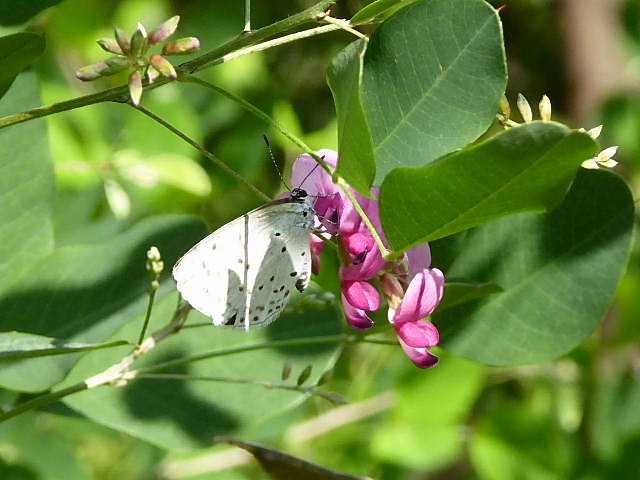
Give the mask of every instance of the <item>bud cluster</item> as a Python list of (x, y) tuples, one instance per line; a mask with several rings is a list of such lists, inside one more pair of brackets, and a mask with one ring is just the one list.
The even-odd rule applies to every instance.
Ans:
[(180, 17), (174, 16), (163, 23), (149, 34), (141, 23), (137, 23), (137, 29), (130, 38), (121, 28), (114, 27), (114, 38), (104, 38), (97, 41), (98, 45), (107, 52), (116, 55), (103, 61), (85, 66), (75, 72), (75, 76), (81, 81), (91, 81), (101, 77), (109, 76), (127, 70), (131, 70), (128, 83), (131, 100), (134, 105), (138, 105), (142, 96), (143, 86), (143, 79), (145, 75), (149, 84), (153, 83), (160, 75), (172, 79), (177, 79), (177, 72), (165, 56), (189, 54), (198, 50), (201, 42), (195, 37), (188, 37), (166, 43), (162, 49), (162, 54), (148, 54), (149, 48), (166, 40), (176, 31)]
[[(613, 158), (617, 151), (619, 146), (612, 146), (601, 151), (597, 156), (584, 161), (581, 166), (587, 169), (597, 169), (601, 167), (612, 168), (619, 164)], [(508, 101), (504, 95), (500, 103), (500, 111), (497, 115), (498, 120), (507, 128), (518, 126), (518, 123), (510, 119), (511, 109)], [(533, 114), (532, 109), (528, 101), (522, 94), (518, 94), (516, 105), (525, 123), (533, 122)], [(539, 109), (541, 121), (546, 122), (551, 121), (551, 103), (547, 95), (543, 95), (539, 103)], [(598, 138), (602, 131), (603, 126), (600, 125), (587, 131), (583, 127), (578, 130), (591, 136), (594, 140)]]

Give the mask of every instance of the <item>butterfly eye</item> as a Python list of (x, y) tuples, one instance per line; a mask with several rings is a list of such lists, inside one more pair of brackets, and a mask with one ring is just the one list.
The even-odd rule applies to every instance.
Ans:
[(291, 192), (291, 199), (296, 200), (300, 200), (306, 198), (308, 194), (307, 193), (304, 189), (298, 188), (294, 188)]

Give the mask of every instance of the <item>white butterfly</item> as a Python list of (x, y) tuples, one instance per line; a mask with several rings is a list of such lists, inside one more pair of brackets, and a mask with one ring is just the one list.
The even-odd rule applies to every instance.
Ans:
[(192, 307), (212, 319), (215, 325), (231, 325), (247, 329), (251, 326), (265, 325), (276, 319), (285, 307), (294, 287), (302, 292), (309, 284), (311, 269), (310, 236), (314, 221), (315, 212), (306, 191), (296, 188), (291, 193), (291, 197), (274, 201), (258, 208), (226, 224), (206, 237), (189, 250), (174, 266), (173, 275), (179, 291)]

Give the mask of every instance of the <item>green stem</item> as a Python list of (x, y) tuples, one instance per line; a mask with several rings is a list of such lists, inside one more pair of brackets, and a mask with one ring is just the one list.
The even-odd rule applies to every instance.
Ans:
[(140, 333), (139, 338), (137, 344), (140, 345), (144, 339), (146, 333), (150, 318), (153, 307), (155, 296), (158, 289), (159, 285), (156, 278), (152, 283), (151, 289), (149, 293), (149, 299), (142, 329)]
[(313, 28), (287, 35), (252, 46), (240, 49), (221, 57), (219, 63), (224, 63), (252, 53), (266, 50), (278, 46), (286, 44), (291, 42), (338, 30), (341, 28), (334, 25), (324, 25), (322, 26)]
[(369, 38), (364, 34), (358, 31), (353, 28), (348, 20), (334, 18), (328, 15), (325, 16), (320, 19), (339, 28), (350, 33), (368, 43)]
[(200, 152), (215, 164), (229, 174), (247, 186), (259, 196), (267, 201), (271, 201), (271, 198), (233, 169), (190, 137), (154, 113), (139, 104), (138, 106), (133, 106), (138, 110), (163, 126), (181, 138)]
[(358, 201), (351, 189), (343, 178), (336, 175), (334, 180), (337, 185), (341, 187), (344, 192), (353, 204), (356, 210), (373, 236), (375, 241), (384, 259), (389, 259), (391, 256), (391, 252), (387, 249), (375, 227)]
[(292, 30), (304, 24), (317, 21), (318, 17), (322, 15), (337, 0), (324, 0), (319, 2), (307, 9), (277, 22), (248, 34), (242, 34), (229, 42), (191, 61), (181, 64), (178, 68), (179, 73), (193, 73), (209, 66), (216, 64), (222, 63), (224, 56), (235, 50), (260, 43), (282, 32)]
[(184, 358), (173, 360), (139, 369), (135, 374), (143, 374), (156, 372), (177, 367), (194, 362), (227, 355), (271, 348), (277, 348), (297, 346), (302, 346), (332, 343), (346, 343), (354, 340), (351, 337), (344, 334), (336, 334), (338, 335), (324, 336), (312, 338), (274, 341), (257, 344), (218, 350), (202, 354)]
[(334, 173), (331, 167), (313, 152), (311, 148), (304, 141), (288, 131), (270, 116), (249, 102), (222, 88), (211, 83), (194, 76), (183, 76), (181, 80), (199, 85), (212, 90), (220, 94), (233, 101), (280, 132), (286, 138), (303, 150), (313, 156), (320, 165), (331, 175)]
[[(251, 33), (241, 35), (213, 50), (192, 60), (179, 65), (176, 69), (179, 75), (193, 73), (213, 65), (222, 63), (230, 59), (225, 57), (232, 52), (253, 45), (261, 43), (283, 32), (295, 29), (307, 23), (317, 21), (317, 19), (336, 0), (324, 0), (303, 11)], [(107, 101), (123, 103), (127, 102), (129, 98), (128, 86), (124, 85), (70, 100), (36, 108), (20, 113), (0, 118), (0, 129), (16, 124), (57, 113)], [(145, 84), (143, 88), (147, 90), (157, 88), (173, 80), (162, 78), (151, 84)], [(303, 37), (299, 37), (288, 40), (292, 41)], [(330, 30), (323, 30), (320, 34)]]
[(357, 199), (344, 179), (340, 176), (302, 140), (288, 131), (272, 118), (264, 112), (252, 104), (228, 91), (211, 83), (194, 76), (182, 76), (181, 81), (194, 83), (214, 91), (237, 103), (251, 113), (276, 129), (289, 140), (314, 158), (314, 159), (327, 173), (333, 177), (335, 183), (344, 191), (371, 232), (384, 258), (389, 258), (391, 252), (387, 249), (373, 224), (362, 208)]
[(243, 33), (247, 33), (251, 31), (251, 12), (250, 14), (251, 6), (251, 0), (245, 0), (245, 23), (243, 31)]
[(77, 392), (85, 390), (89, 387), (83, 381), (68, 388), (37, 397), (16, 406), (10, 410), (1, 414), (0, 415), (0, 422), (2, 422), (27, 411), (35, 409), (52, 403), (62, 398)]
[[(176, 380), (195, 380), (222, 383), (241, 384), (261, 386), (270, 389), (276, 389), (294, 391), (301, 393), (308, 394), (321, 397), (333, 403), (339, 398), (336, 394), (318, 391), (311, 387), (305, 387), (294, 385), (290, 385), (279, 382), (271, 382), (246, 379), (238, 379), (222, 377), (200, 376), (185, 374), (158, 374), (149, 373), (136, 375), (135, 379), (153, 379)], [(344, 400), (338, 403), (346, 403)]]

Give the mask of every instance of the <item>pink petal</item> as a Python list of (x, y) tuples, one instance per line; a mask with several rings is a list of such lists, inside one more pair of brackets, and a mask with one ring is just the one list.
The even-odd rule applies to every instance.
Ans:
[(352, 327), (357, 329), (364, 330), (371, 328), (374, 324), (373, 320), (370, 319), (364, 310), (358, 309), (352, 306), (347, 300), (343, 294), (342, 299), (345, 316), (348, 322)]
[(393, 318), (392, 323), (397, 324), (405, 322), (413, 322), (424, 318), (430, 315), (435, 309), (442, 298), (444, 286), (444, 276), (440, 270), (436, 269), (425, 269), (413, 277), (406, 291), (403, 299)]
[(431, 255), (428, 243), (423, 243), (412, 248), (407, 251), (407, 256), (409, 268), (409, 276), (412, 277), (424, 269), (428, 268), (431, 263)]
[(414, 348), (409, 346), (402, 341), (402, 339), (398, 339), (404, 351), (409, 358), (417, 367), (422, 368), (431, 368), (437, 365), (439, 358), (431, 353), (425, 348)]
[(419, 320), (414, 322), (403, 322), (395, 325), (396, 332), (399, 338), (403, 340), (408, 346), (416, 348), (422, 348), (431, 347), (437, 345), (439, 341), (439, 333), (435, 325), (429, 322)]
[[(368, 229), (362, 221), (360, 215), (349, 200), (345, 198), (344, 206), (340, 220), (340, 234), (346, 234), (360, 232), (368, 232)], [(379, 189), (372, 189), (373, 198), (367, 198), (352, 190), (356, 198), (380, 235), (382, 236), (382, 230), (379, 216), (378, 199)]]
[(366, 311), (376, 311), (380, 306), (380, 295), (373, 285), (367, 282), (361, 281), (346, 281), (342, 283), (342, 288), (343, 296), (347, 301), (351, 305), (355, 308)]
[(373, 238), (370, 234), (360, 233), (356, 233), (348, 235), (343, 235), (343, 244), (347, 252), (354, 256), (358, 256), (364, 252), (368, 252), (372, 250), (375, 246), (375, 242)]
[[(326, 195), (338, 192), (338, 187), (334, 185), (330, 175), (321, 167), (317, 163), (309, 154), (303, 154), (296, 159), (293, 165), (291, 182), (293, 187), (303, 189), (312, 195)], [(334, 168), (337, 166), (338, 156), (336, 151), (324, 149), (316, 152), (318, 156), (323, 157), (325, 162)]]

